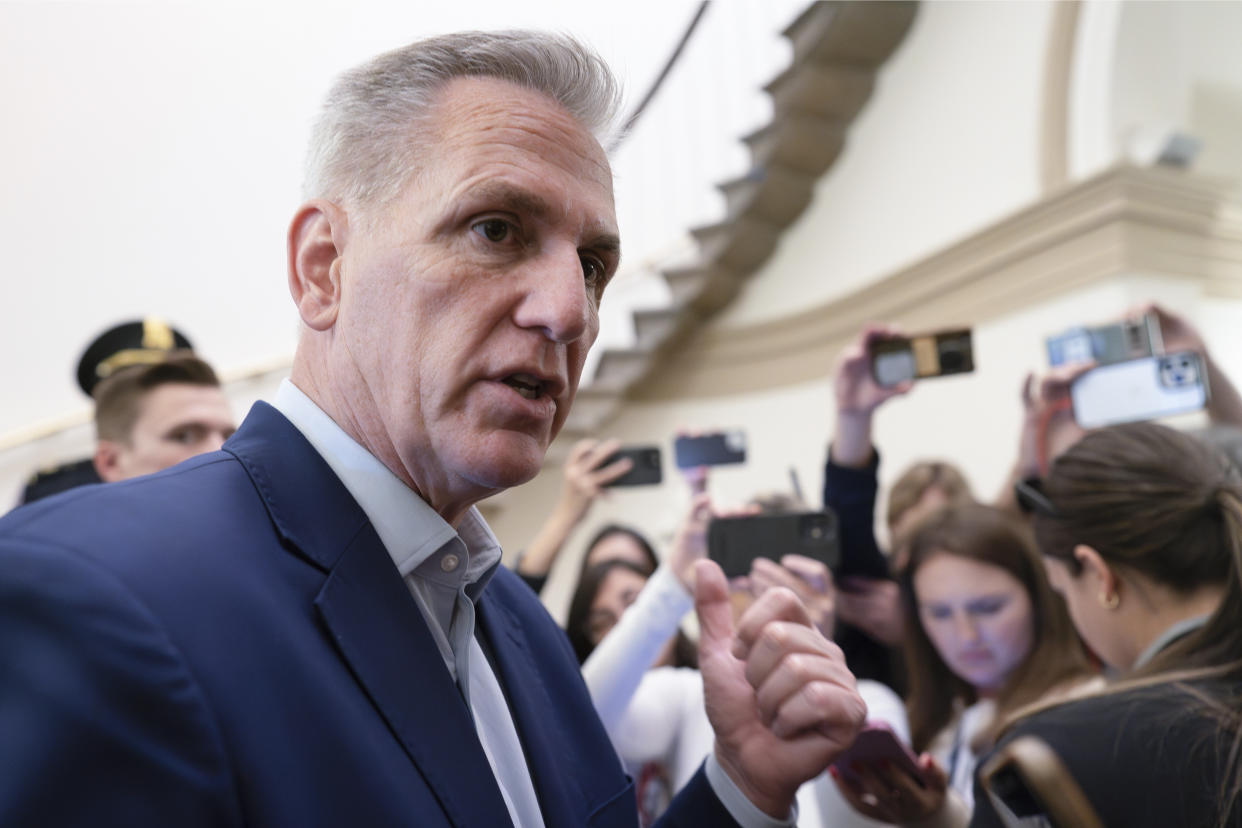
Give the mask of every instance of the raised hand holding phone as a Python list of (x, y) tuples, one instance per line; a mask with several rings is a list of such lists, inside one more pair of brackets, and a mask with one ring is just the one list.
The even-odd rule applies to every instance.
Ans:
[(914, 382), (906, 382), (887, 388), (880, 386), (874, 378), (871, 364), (870, 349), (873, 342), (901, 336), (899, 328), (874, 324), (866, 326), (858, 339), (842, 351), (835, 366), (834, 389), (837, 407), (835, 433), (832, 443), (833, 461), (842, 466), (860, 468), (869, 462), (872, 454), (871, 423), (874, 411), (887, 400), (906, 393), (913, 387)]

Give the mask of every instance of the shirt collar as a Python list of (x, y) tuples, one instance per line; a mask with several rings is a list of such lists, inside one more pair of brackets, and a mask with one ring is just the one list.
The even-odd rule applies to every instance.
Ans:
[(1178, 621), (1169, 627), (1150, 644), (1140, 655), (1132, 668), (1136, 669), (1144, 666), (1149, 662), (1161, 651), (1179, 639), (1205, 625), (1209, 619), (1210, 613)]
[(374, 456), (353, 439), (312, 400), (287, 378), (281, 383), (272, 403), (306, 438), (334, 472), (368, 517), (402, 577), (406, 577), (447, 543), (459, 538), (467, 552), (465, 579), (472, 599), (476, 597), (500, 563), (501, 546), (475, 507), (471, 507), (456, 530)]

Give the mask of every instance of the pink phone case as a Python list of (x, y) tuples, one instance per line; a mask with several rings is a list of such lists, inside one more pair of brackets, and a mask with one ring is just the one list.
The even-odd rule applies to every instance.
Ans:
[(916, 756), (887, 725), (879, 722), (869, 722), (864, 726), (853, 744), (836, 761), (833, 765), (844, 779), (857, 785), (858, 779), (852, 768), (856, 764), (878, 767), (881, 763), (885, 762), (902, 769), (921, 784), (921, 774), (918, 767)]

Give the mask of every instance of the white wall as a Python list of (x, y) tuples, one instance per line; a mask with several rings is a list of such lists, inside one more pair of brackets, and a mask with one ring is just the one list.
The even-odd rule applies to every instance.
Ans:
[(776, 254), (748, 285), (742, 297), (720, 317), (723, 327), (775, 319), (852, 291), (961, 238), (1032, 202), (1039, 194), (1039, 131), (1047, 39), (1053, 4), (1041, 2), (923, 2), (907, 39), (879, 73), (875, 94), (851, 128), (844, 153), (818, 185), (812, 205), (782, 239)]
[(1200, 137), (1205, 145), (1194, 166), (1198, 171), (1242, 178), (1242, 58), (1242, 2), (1132, 2), (1123, 5), (1118, 28), (1110, 111), (1117, 151), (1124, 154), (1136, 134), (1173, 127)]

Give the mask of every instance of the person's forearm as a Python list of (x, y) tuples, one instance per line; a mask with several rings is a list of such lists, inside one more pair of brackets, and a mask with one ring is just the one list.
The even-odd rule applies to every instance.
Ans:
[(558, 505), (528, 546), (518, 562), (516, 569), (520, 574), (538, 577), (546, 576), (562, 550), (566, 540), (581, 519), (581, 512)]
[(595, 649), (582, 667), (582, 674), (598, 713), (610, 735), (614, 733), (638, 687), (645, 671), (651, 668), (670, 638), (677, 633), (680, 621), (693, 606), (693, 600), (669, 566), (660, 566), (614, 628)]
[(872, 457), (872, 413), (838, 412), (835, 434), (831, 447), (831, 459), (839, 466), (858, 469), (868, 466)]
[(1221, 368), (1210, 355), (1205, 355), (1211, 397), (1206, 410), (1212, 423), (1242, 427), (1242, 396)]

